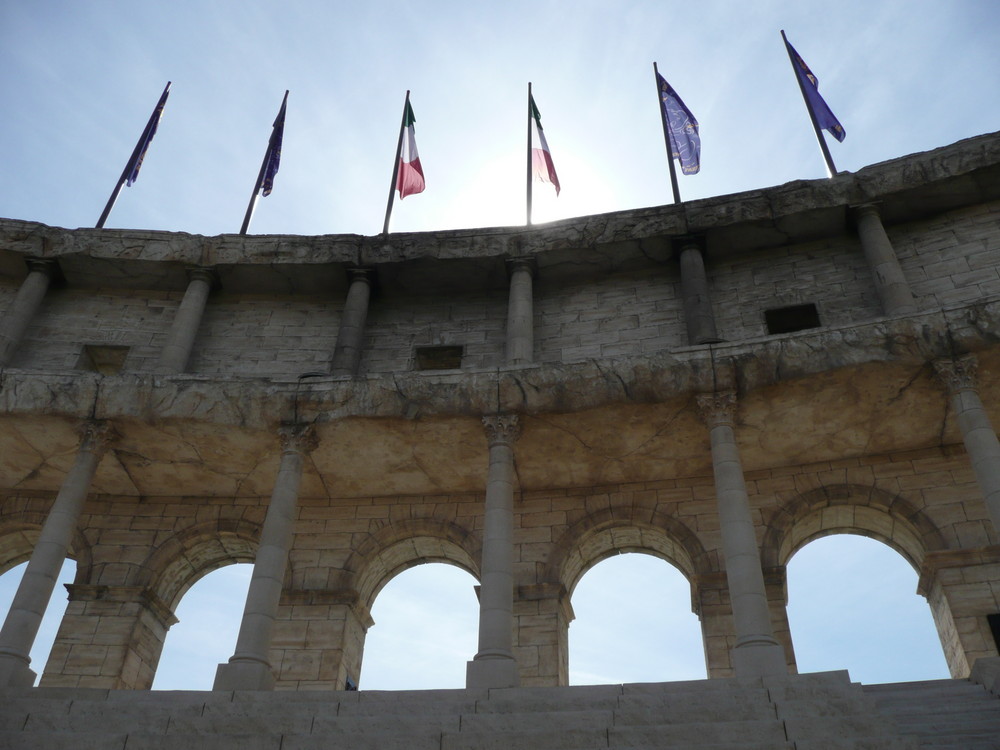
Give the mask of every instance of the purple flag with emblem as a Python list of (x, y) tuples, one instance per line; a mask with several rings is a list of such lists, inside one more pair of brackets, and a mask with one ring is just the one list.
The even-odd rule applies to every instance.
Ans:
[(799, 80), (803, 94), (819, 128), (826, 130), (841, 143), (846, 135), (846, 131), (832, 112), (818, 90), (818, 79), (795, 49), (788, 41), (782, 32), (789, 55), (793, 61), (793, 67)]
[(666, 120), (672, 158), (678, 160), (683, 174), (697, 174), (700, 169), (700, 141), (698, 121), (666, 80), (658, 72), (657, 75), (661, 104)]

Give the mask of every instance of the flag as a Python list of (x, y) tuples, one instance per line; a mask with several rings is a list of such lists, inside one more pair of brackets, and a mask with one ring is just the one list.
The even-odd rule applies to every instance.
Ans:
[(557, 197), (560, 191), (560, 185), (548, 145), (540, 121), (540, 114), (531, 95), (529, 93), (529, 106), (534, 126), (534, 133), (532, 143), (537, 144), (532, 147), (532, 167), (534, 179), (553, 184)]
[(812, 72), (805, 62), (783, 34), (784, 41), (790, 56), (794, 62), (793, 67), (799, 80), (807, 104), (814, 116), (818, 127), (831, 133), (838, 141), (842, 142), (846, 135), (846, 131), (834, 115), (818, 91), (818, 79)]
[(396, 184), (401, 200), (409, 195), (420, 193), (425, 189), (425, 181), (415, 140), (414, 129), (415, 117), (407, 96), (403, 125), (404, 130), (403, 134), (398, 167)]
[(697, 174), (700, 169), (700, 147), (699, 124), (691, 112), (673, 89), (661, 75), (657, 73), (661, 104), (666, 120), (672, 158), (678, 160), (683, 174)]
[(288, 92), (286, 91), (280, 110), (273, 124), (272, 132), (265, 157), (265, 162), (263, 170), (263, 178), (261, 184), (261, 195), (266, 197), (272, 192), (274, 179), (279, 169)]
[(150, 118), (130, 161), (126, 169), (126, 185), (130, 187), (136, 181), (147, 150), (155, 134), (169, 94), (170, 82), (168, 82)]

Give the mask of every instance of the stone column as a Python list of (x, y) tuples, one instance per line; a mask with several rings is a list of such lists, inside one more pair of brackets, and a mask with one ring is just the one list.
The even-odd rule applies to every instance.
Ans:
[(531, 258), (516, 258), (508, 261), (510, 269), (510, 282), (507, 323), (506, 360), (510, 365), (527, 364), (533, 362), (533, 263)]
[(188, 271), (189, 283), (171, 326), (167, 341), (162, 350), (157, 365), (157, 372), (165, 374), (178, 374), (186, 370), (195, 339), (198, 332), (209, 294), (215, 281), (214, 271), (207, 268), (195, 268)]
[(348, 270), (350, 283), (341, 319), (330, 373), (336, 376), (356, 377), (359, 368), (374, 272), (372, 269), (354, 268)]
[(271, 690), (276, 680), (268, 657), (293, 535), (299, 489), (306, 455), (317, 447), (317, 440), (311, 426), (295, 425), (281, 429), (282, 456), (279, 470), (264, 523), (234, 654), (227, 663), (218, 666), (213, 690)]
[(479, 650), (467, 667), (467, 688), (492, 688), (513, 687), (519, 684), (518, 670), (513, 651), (513, 445), (520, 432), (517, 415), (483, 417), (489, 448), (489, 467), (485, 503), (484, 532), (481, 569), (479, 636)]
[(35, 315), (50, 285), (52, 279), (59, 268), (54, 260), (27, 259), (29, 273), (22, 283), (11, 307), (7, 310), (0, 327), (0, 368), (9, 365), (26, 329)]
[(916, 312), (917, 307), (911, 291), (900, 266), (897, 257), (883, 226), (877, 206), (873, 204), (864, 204), (853, 208), (861, 244), (872, 273), (877, 291), (886, 315), (902, 315)]
[(714, 316), (708, 289), (708, 282), (702, 252), (698, 244), (692, 240), (687, 240), (681, 247), (679, 257), (682, 296), (688, 335), (688, 344), (693, 345), (717, 342), (720, 340), (717, 334)]
[(710, 430), (712, 460), (720, 522), (723, 552), (736, 634), (736, 643), (732, 653), (732, 661), (737, 677), (750, 679), (773, 675), (788, 675), (784, 651), (775, 638), (769, 613), (768, 602), (754, 526), (733, 426), (736, 403), (735, 392), (698, 395), (697, 403)]
[(935, 370), (948, 389), (958, 425), (978, 483), (982, 492), (995, 533), (1000, 534), (1000, 444), (978, 393), (976, 385), (977, 360), (972, 354), (955, 360), (937, 360), (933, 363)]
[(13, 600), (10, 610), (0, 633), (0, 687), (31, 687), (37, 675), (30, 669), (30, 651), (66, 555), (94, 474), (111, 437), (111, 431), (106, 422), (88, 421), (82, 427), (82, 439), (73, 465), (66, 477), (43, 525), (38, 539)]

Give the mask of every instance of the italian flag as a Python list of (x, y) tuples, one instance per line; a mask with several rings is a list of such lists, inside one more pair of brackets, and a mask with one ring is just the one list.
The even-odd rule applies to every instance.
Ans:
[(409, 195), (422, 192), (425, 188), (425, 183), (414, 135), (414, 128), (415, 118), (407, 97), (403, 126), (402, 140), (396, 186), (402, 199)]
[(533, 133), (531, 142), (532, 146), (531, 154), (534, 179), (550, 183), (555, 187), (557, 197), (560, 191), (560, 185), (548, 145), (540, 121), (540, 114), (531, 95), (529, 93), (529, 106), (532, 119), (532, 127)]

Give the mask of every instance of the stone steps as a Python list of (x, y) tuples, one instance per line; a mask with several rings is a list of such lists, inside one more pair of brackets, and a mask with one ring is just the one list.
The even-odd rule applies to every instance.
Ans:
[[(768, 750), (918, 750), (917, 740), (900, 736), (894, 723), (875, 711), (875, 702), (882, 699), (906, 721), (907, 693), (884, 691), (874, 699), (841, 672), (750, 682), (719, 680), (655, 684), (483, 690), (320, 692), (152, 692), (41, 688), (0, 691), (0, 750), (230, 750), (301, 750), (321, 748), (360, 750)], [(980, 742), (993, 717), (977, 708), (958, 720), (970, 720), (965, 737)], [(936, 697), (936, 690), (923, 687), (920, 696)], [(950, 701), (959, 693), (940, 688)], [(938, 725), (939, 736), (955, 736)]]
[(931, 681), (864, 686), (865, 693), (872, 698), (880, 711), (894, 720), (901, 731), (911, 734), (919, 740), (921, 748), (951, 748), (955, 750), (1000, 750), (1000, 700), (980, 685), (965, 680), (935, 680)]

